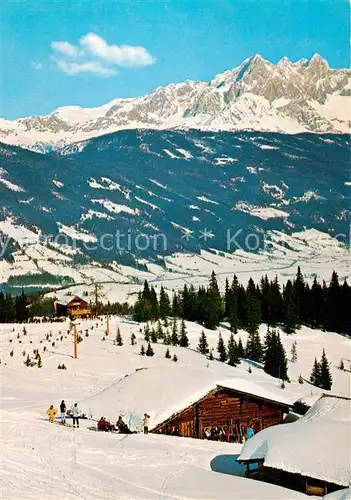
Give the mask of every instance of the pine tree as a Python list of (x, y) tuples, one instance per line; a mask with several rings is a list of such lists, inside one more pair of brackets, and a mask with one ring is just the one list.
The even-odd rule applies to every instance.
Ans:
[(298, 325), (304, 323), (306, 316), (305, 312), (306, 296), (306, 291), (304, 279), (301, 270), (300, 266), (298, 266), (296, 277), (293, 284), (295, 301), (296, 307), (296, 312), (298, 321)]
[(132, 346), (134, 346), (136, 342), (136, 337), (134, 333), (133, 334), (132, 332), (130, 341)]
[(140, 355), (144, 356), (145, 354), (145, 349), (143, 343), (141, 346)]
[(212, 272), (208, 289), (207, 288), (206, 300), (207, 306), (205, 309), (205, 315), (204, 324), (207, 328), (211, 329), (215, 329), (219, 324), (223, 314), (223, 310), (222, 297), (221, 297), (215, 273)]
[(320, 386), (321, 388), (326, 390), (330, 390), (332, 386), (332, 377), (329, 366), (329, 363), (326, 356), (326, 355), (324, 348), (323, 351), (320, 363)]
[(318, 387), (320, 387), (321, 383), (321, 367), (316, 358), (315, 358), (312, 370), (310, 377), (310, 382), (314, 385)]
[(162, 326), (160, 321), (158, 321), (157, 326), (156, 333), (157, 339), (163, 340), (162, 339), (164, 338), (164, 334)]
[(291, 362), (295, 363), (297, 360), (297, 343), (295, 340), (292, 345), (291, 352)]
[(219, 355), (219, 359), (221, 362), (225, 362), (227, 358), (227, 353), (226, 349), (221, 333), (219, 333), (217, 349), (217, 351)]
[(228, 364), (231, 366), (236, 366), (240, 363), (238, 346), (234, 338), (234, 336), (232, 332), (231, 334), (228, 343), (227, 351), (228, 353)]
[(189, 340), (188, 340), (186, 327), (184, 319), (181, 320), (180, 334), (179, 341), (179, 345), (182, 347), (188, 347), (189, 345)]
[(117, 330), (116, 337), (115, 341), (118, 346), (123, 346), (123, 340), (121, 335), (120, 330), (118, 327)]
[(245, 357), (253, 361), (261, 362), (262, 358), (262, 347), (259, 334), (258, 332), (250, 332), (247, 341), (245, 352)]
[(261, 322), (261, 308), (260, 301), (254, 281), (250, 277), (248, 284), (246, 292), (246, 303), (245, 326), (249, 334), (253, 335), (258, 332), (258, 328)]
[(283, 294), (283, 329), (285, 333), (290, 334), (294, 333), (299, 326), (298, 319), (294, 289), (291, 281), (289, 279), (284, 287)]
[(168, 347), (165, 354), (165, 358), (170, 359), (171, 357), (170, 352)]
[(160, 294), (159, 307), (160, 313), (160, 317), (164, 320), (169, 316), (171, 316), (171, 306), (169, 297), (167, 293), (164, 289), (162, 285), (161, 287)]
[(270, 330), (268, 329), (265, 340), (264, 368), (264, 371), (274, 377), (283, 380), (288, 380), (287, 371), (287, 360), (285, 350), (281, 342), (279, 333), (275, 330)]
[(302, 375), (300, 373), (298, 380), (299, 384), (303, 384), (304, 382)]
[(178, 357), (176, 355), (175, 353), (173, 356), (173, 360), (172, 358), (173, 362), (177, 362), (178, 361)]
[(202, 331), (199, 340), (199, 341), (197, 349), (201, 354), (206, 355), (209, 353), (209, 349), (206, 335), (203, 329)]
[(343, 371), (345, 369), (344, 366), (343, 360), (341, 358), (340, 363), (338, 367), (339, 369)]
[(40, 355), (39, 353), (37, 367), (40, 368), (42, 368), (43, 364), (42, 365), (42, 360)]
[(153, 328), (152, 327), (150, 334), (150, 341), (153, 343), (157, 343), (158, 340), (156, 330)]
[(211, 348), (208, 359), (212, 361), (213, 359), (214, 361), (213, 351)]
[(240, 358), (244, 358), (245, 356), (245, 351), (243, 346), (241, 337), (239, 337), (238, 346), (238, 355)]
[(175, 318), (173, 320), (172, 327), (171, 342), (173, 346), (174, 346), (178, 345), (179, 341), (178, 339), (178, 335), (177, 322)]
[(31, 362), (31, 360), (29, 354), (27, 354), (27, 357), (25, 362), (24, 363), (27, 367), (30, 366)]
[(151, 346), (150, 342), (149, 341), (148, 346), (146, 352), (146, 356), (152, 357), (153, 355), (154, 357), (154, 352)]
[(144, 329), (144, 338), (145, 342), (149, 342), (150, 340), (150, 329), (148, 324), (147, 323)]

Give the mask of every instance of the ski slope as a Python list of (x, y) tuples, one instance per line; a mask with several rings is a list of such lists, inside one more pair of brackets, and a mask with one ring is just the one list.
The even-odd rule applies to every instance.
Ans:
[[(77, 326), (84, 338), (78, 346), (78, 359), (73, 359), (73, 335), (68, 333), (68, 323), (26, 324), (27, 336), (22, 336), (23, 325), (0, 325), (1, 379), (2, 397), (1, 420), (2, 450), (1, 499), (47, 499), (53, 495), (66, 499), (215, 499), (295, 499), (306, 495), (272, 485), (257, 482), (243, 477), (243, 468), (234, 462), (241, 450), (241, 445), (166, 436), (136, 434), (128, 437), (89, 431), (86, 427), (95, 423), (90, 420), (82, 420), (80, 429), (67, 428), (57, 424), (49, 424), (45, 412), (51, 403), (57, 407), (63, 398), (69, 408), (77, 400), (82, 411), (91, 412), (95, 419), (103, 415), (115, 422), (119, 412), (123, 412), (127, 421), (132, 416), (137, 421), (147, 410), (154, 422), (173, 410), (175, 404), (189, 404), (198, 393), (223, 380), (260, 390), (290, 402), (300, 398), (316, 400), (322, 391), (307, 383), (297, 384), (299, 373), (308, 380), (314, 356), (320, 357), (322, 346), (326, 349), (334, 381), (333, 391), (345, 395), (350, 394), (350, 341), (340, 335), (303, 328), (293, 336), (281, 335), (289, 355), (292, 342), (297, 341), (298, 361), (288, 365), (291, 382), (282, 390), (277, 380), (265, 374), (259, 364), (244, 361), (236, 368), (206, 358), (195, 351), (201, 326), (186, 322), (191, 348), (170, 347), (170, 353), (178, 356), (178, 363), (164, 358), (166, 347), (162, 344), (153, 345), (155, 356), (151, 358), (139, 356), (143, 336), (139, 331), (140, 326), (127, 318), (113, 317), (110, 322), (111, 335), (105, 337), (106, 321), (83, 321)], [(42, 368), (24, 366), (23, 350), (31, 354), (34, 349), (39, 349), (43, 364)], [(206, 331), (210, 347), (216, 348), (218, 332)], [(124, 344), (120, 347), (113, 345), (117, 326), (121, 329)], [(342, 356), (347, 370), (342, 372), (336, 368)], [(137, 336), (137, 344), (131, 347), (129, 339), (132, 332)], [(229, 334), (224, 323), (220, 329), (226, 341)], [(67, 370), (57, 370), (58, 363), (66, 365)], [(51, 332), (53, 337), (47, 342), (44, 337)], [(247, 334), (240, 332), (244, 343)], [(266, 329), (262, 326), (262, 337)], [(252, 373), (247, 372), (250, 364)]]

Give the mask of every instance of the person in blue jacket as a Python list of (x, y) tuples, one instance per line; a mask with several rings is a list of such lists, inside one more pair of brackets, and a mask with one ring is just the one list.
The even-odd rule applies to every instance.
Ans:
[(252, 427), (252, 424), (250, 423), (247, 429), (246, 434), (246, 440), (247, 440), (252, 437), (254, 436), (254, 431)]

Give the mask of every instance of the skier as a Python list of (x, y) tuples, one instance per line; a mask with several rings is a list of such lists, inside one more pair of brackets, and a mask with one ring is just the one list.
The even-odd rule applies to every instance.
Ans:
[(254, 436), (254, 431), (252, 427), (252, 423), (250, 423), (248, 429), (247, 427), (246, 436), (246, 440), (247, 440)]
[(62, 400), (60, 406), (60, 413), (61, 423), (64, 424), (65, 424), (66, 409), (66, 405), (64, 400)]
[(57, 414), (57, 410), (55, 409), (53, 405), (50, 405), (49, 410), (48, 408), (47, 412), (46, 412), (49, 418), (49, 422), (52, 423), (54, 422), (56, 414)]
[(80, 411), (78, 406), (77, 403), (75, 403), (72, 410), (73, 422), (73, 428), (75, 428), (75, 424), (77, 423), (77, 428), (79, 428), (79, 421)]
[(144, 417), (142, 423), (143, 421), (144, 433), (144, 434), (148, 434), (148, 430), (150, 417), (147, 413), (144, 413)]

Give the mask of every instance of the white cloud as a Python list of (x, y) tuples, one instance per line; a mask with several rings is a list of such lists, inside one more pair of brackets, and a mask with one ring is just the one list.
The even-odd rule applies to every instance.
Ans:
[(64, 55), (69, 57), (76, 58), (83, 54), (83, 52), (78, 48), (66, 41), (57, 41), (51, 43), (51, 47), (54, 52), (57, 52)]
[(42, 67), (42, 63), (38, 62), (32, 61), (32, 63), (31, 63), (34, 68), (34, 69), (39, 70), (41, 70), (43, 66)]
[[(89, 33), (79, 39), (78, 45), (73, 45), (66, 41), (56, 41), (51, 43), (51, 48), (53, 52), (51, 58), (60, 70), (69, 75), (77, 75), (81, 73), (94, 73), (101, 76), (112, 76), (119, 72), (112, 66), (127, 67), (140, 67), (154, 64), (157, 60), (143, 47), (124, 45), (109, 45), (102, 37), (93, 33)], [(79, 60), (79, 62), (71, 62), (67, 58), (74, 58)]]
[(55, 62), (57, 66), (63, 72), (72, 76), (75, 76), (81, 73), (93, 73), (98, 75), (108, 77), (117, 74), (117, 72), (115, 69), (103, 66), (99, 61), (90, 61), (81, 63), (69, 62), (63, 60), (59, 60)]
[(124, 45), (119, 46), (115, 45), (110, 45), (101, 37), (93, 33), (88, 33), (80, 39), (79, 43), (87, 52), (108, 62), (119, 66), (126, 67), (145, 66), (154, 64), (157, 60), (143, 47)]

